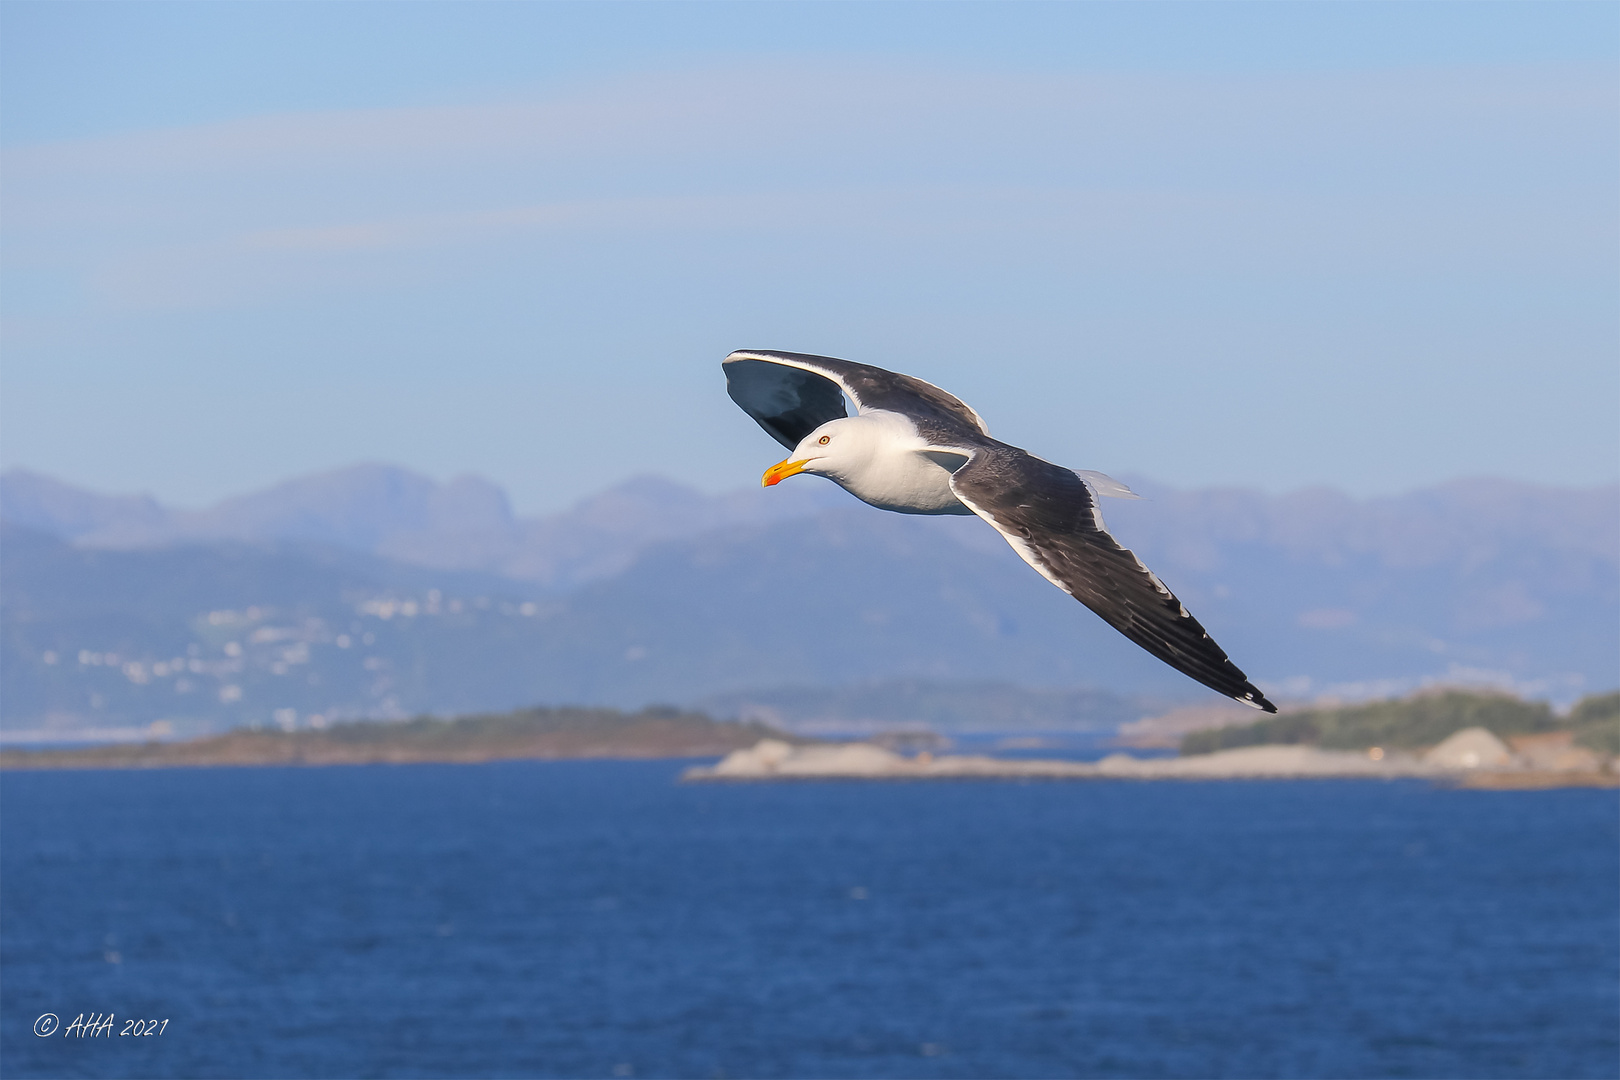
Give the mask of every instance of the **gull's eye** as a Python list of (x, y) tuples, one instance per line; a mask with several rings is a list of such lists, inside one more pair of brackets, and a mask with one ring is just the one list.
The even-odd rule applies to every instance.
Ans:
[(818, 441), (820, 445), (825, 445), (829, 444), (830, 440), (830, 435), (823, 435)]

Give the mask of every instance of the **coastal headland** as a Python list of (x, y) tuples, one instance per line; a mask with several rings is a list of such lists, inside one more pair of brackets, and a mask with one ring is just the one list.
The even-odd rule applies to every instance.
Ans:
[(528, 708), (514, 712), (445, 719), (426, 717), (405, 721), (360, 721), (335, 724), (321, 730), (239, 730), (190, 740), (71, 748), (0, 751), (0, 769), (88, 769), (229, 766), (469, 763), (526, 759), (712, 757), (768, 739), (793, 739), (758, 722), (727, 722), (673, 708), (649, 707), (633, 714), (605, 708)]
[(1424, 778), (1451, 785), (1502, 790), (1526, 790), (1556, 787), (1620, 787), (1620, 692), (1588, 696), (1560, 717), (1548, 705), (1498, 693), (1439, 690), (1388, 701), (1290, 710), (1252, 722), (1197, 730), (1182, 737), (1179, 757), (1137, 757), (1117, 752), (1098, 761), (1010, 759), (973, 755), (900, 754), (868, 743), (796, 746), (772, 739), (732, 752), (716, 765), (689, 768), (683, 778), (693, 781), (745, 781), (811, 779), (964, 779), (977, 778), (1178, 780), (1335, 778), (1350, 779)]
[(471, 764), (503, 760), (699, 758), (721, 759), (686, 770), (682, 778), (693, 781), (1024, 779), (1028, 780), (1241, 780), (1303, 778), (1381, 779), (1424, 778), (1443, 784), (1506, 790), (1620, 785), (1620, 694), (1592, 695), (1564, 714), (1506, 695), (1448, 690), (1362, 705), (1297, 709), (1250, 723), (1195, 731), (1183, 737), (1180, 756), (1137, 756), (1116, 752), (1096, 761), (947, 753), (951, 740), (941, 737), (925, 748), (888, 740), (826, 742), (782, 731), (758, 721), (719, 720), (699, 712), (658, 705), (635, 712), (583, 707), (531, 708), (504, 713), (394, 721), (367, 720), (294, 730), (242, 729), (188, 740), (0, 751), (0, 769), (84, 769), (441, 763)]

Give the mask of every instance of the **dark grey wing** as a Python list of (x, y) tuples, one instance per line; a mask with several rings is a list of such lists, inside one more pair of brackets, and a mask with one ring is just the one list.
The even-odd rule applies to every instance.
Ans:
[(847, 416), (842, 389), (837, 382), (810, 370), (732, 354), (723, 364), (729, 396), (770, 435), (789, 449), (796, 447), (803, 438), (826, 422)]
[(976, 412), (952, 395), (920, 379), (875, 367), (829, 357), (768, 350), (739, 350), (723, 360), (730, 396), (778, 441), (791, 448), (822, 423), (847, 415), (840, 395), (847, 393), (861, 411), (880, 409), (904, 414), (916, 424), (921, 434), (932, 441), (959, 441), (964, 434), (982, 436), (988, 433)]
[(1131, 551), (1120, 546), (1101, 524), (1092, 491), (1075, 473), (1004, 445), (979, 449), (952, 477), (951, 488), (970, 509), (993, 525), (1028, 563), (1138, 645), (1195, 680), (1238, 701), (1269, 712), (1277, 711), (1170, 591)]

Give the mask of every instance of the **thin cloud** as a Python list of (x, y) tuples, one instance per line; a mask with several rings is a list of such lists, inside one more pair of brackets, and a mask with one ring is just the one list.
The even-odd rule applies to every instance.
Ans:
[(855, 247), (879, 241), (955, 244), (983, 259), (1014, 248), (1129, 266), (1352, 268), (1373, 258), (1529, 266), (1609, 264), (1616, 163), (1610, 71), (1433, 71), (1226, 77), (1032, 75), (810, 64), (700, 71), (599, 83), (541, 101), (465, 107), (312, 112), (10, 150), (5, 159), (7, 273), (47, 264), (75, 268), (115, 307), (209, 305), (310, 288), (364, 287), (377, 276), (343, 260), (482, 244), (521, 245), (570, 231), (648, 237), (752, 230), (782, 238), (835, 235)]

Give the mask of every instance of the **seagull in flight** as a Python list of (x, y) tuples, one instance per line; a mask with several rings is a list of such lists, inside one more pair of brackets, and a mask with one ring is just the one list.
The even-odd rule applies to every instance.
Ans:
[[(1146, 651), (1209, 688), (1259, 710), (1277, 711), (1155, 574), (1105, 529), (1097, 504), (1099, 496), (1137, 498), (1128, 487), (1098, 472), (1067, 470), (991, 437), (980, 415), (956, 397), (918, 378), (840, 359), (782, 351), (741, 350), (723, 360), (729, 396), (792, 454), (766, 471), (761, 482), (768, 487), (800, 472), (824, 475), (869, 505), (899, 513), (976, 515), (992, 525), (1030, 566)], [(856, 416), (847, 415), (845, 396), (856, 405)]]

